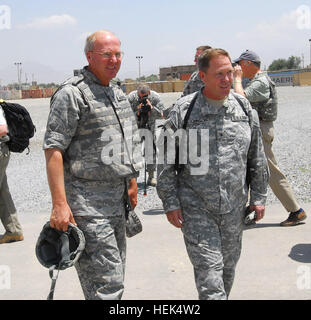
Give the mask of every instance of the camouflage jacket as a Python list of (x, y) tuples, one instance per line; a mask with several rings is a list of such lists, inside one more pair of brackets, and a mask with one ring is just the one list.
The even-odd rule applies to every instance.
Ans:
[(277, 118), (277, 94), (275, 84), (266, 73), (257, 73), (253, 79), (246, 84), (244, 91), (247, 98), (250, 102), (252, 106), (258, 113), (260, 120), (265, 121), (275, 121)]
[[(156, 120), (161, 119), (163, 114), (164, 106), (158, 93), (152, 90), (150, 90), (150, 94), (148, 98), (150, 102), (153, 107), (148, 118), (148, 125), (151, 130), (154, 131), (155, 123)], [(132, 109), (135, 114), (137, 120), (137, 113), (139, 104), (141, 103), (136, 89), (128, 94), (128, 99), (131, 105)]]
[[(44, 139), (43, 149), (57, 148), (63, 151), (66, 192), (71, 209), (77, 214), (83, 215), (85, 211), (91, 211), (95, 214), (105, 210), (111, 213), (119, 211), (125, 187), (124, 181), (137, 176), (142, 164), (141, 152), (138, 146), (140, 139), (136, 122), (133, 112), (127, 99), (123, 92), (118, 86), (112, 85), (106, 87), (102, 86), (96, 76), (84, 68), (80, 75), (71, 78), (63, 83), (51, 99), (51, 107)], [(111, 105), (114, 105), (123, 128), (131, 159), (129, 160), (118, 120)]]
[(198, 70), (194, 72), (193, 72), (190, 78), (187, 82), (185, 86), (184, 90), (181, 97), (191, 94), (200, 90), (204, 85), (204, 84), (202, 81)]
[[(158, 166), (158, 179), (157, 192), (162, 201), (165, 212), (185, 207), (191, 208), (193, 206), (206, 209), (212, 212), (222, 214), (227, 213), (238, 206), (246, 203), (248, 196), (248, 186), (250, 186), (251, 204), (258, 205), (265, 204), (269, 174), (266, 158), (264, 153), (257, 112), (253, 111), (247, 99), (239, 96), (244, 106), (245, 112), (231, 92), (221, 108), (216, 108), (210, 105), (200, 91), (188, 121), (187, 130), (183, 132), (179, 150), (182, 150), (179, 156), (185, 163), (184, 168), (180, 173), (176, 173), (175, 168), (172, 162), (173, 156), (169, 157), (169, 152), (163, 147), (164, 159), (159, 158), (159, 164), (162, 159), (164, 164)], [(166, 130), (162, 133), (173, 139), (182, 127), (184, 118), (188, 108), (195, 94), (191, 94), (178, 100), (175, 105), (165, 125)], [(169, 150), (175, 149), (170, 146)], [(248, 183), (245, 181), (248, 176)], [(159, 141), (159, 151), (161, 146)]]

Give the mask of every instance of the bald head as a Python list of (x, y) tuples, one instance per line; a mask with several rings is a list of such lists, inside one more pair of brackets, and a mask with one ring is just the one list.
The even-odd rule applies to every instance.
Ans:
[(107, 30), (101, 30), (97, 31), (87, 37), (85, 45), (84, 50), (85, 55), (87, 55), (87, 52), (91, 51), (94, 49), (94, 45), (96, 40), (102, 40), (106, 39), (109, 40), (114, 38), (118, 39), (118, 40), (120, 43), (121, 44), (120, 40), (117, 38), (115, 34)]

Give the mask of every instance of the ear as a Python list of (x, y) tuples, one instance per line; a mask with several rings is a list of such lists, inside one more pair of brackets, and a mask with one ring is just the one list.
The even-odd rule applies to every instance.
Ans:
[(88, 51), (86, 55), (86, 57), (89, 63), (90, 63), (91, 60), (92, 62), (92, 56), (90, 51)]
[(205, 76), (206, 78), (206, 73), (202, 71), (199, 71), (199, 75), (200, 75), (202, 81), (204, 82)]

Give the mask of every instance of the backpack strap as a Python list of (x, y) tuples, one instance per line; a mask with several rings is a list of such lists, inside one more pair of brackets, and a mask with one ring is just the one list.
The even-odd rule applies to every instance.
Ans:
[(252, 109), (250, 113), (248, 113), (243, 103), (240, 98), (236, 95), (234, 94), (235, 99), (237, 100), (243, 111), (248, 118), (249, 120), (249, 124), (252, 131), (253, 128), (252, 114), (253, 110)]
[[(197, 92), (191, 101), (187, 111), (184, 119), (182, 128), (186, 130), (187, 124), (196, 101), (198, 96), (198, 92)], [(179, 146), (176, 146), (175, 151), (175, 172), (176, 170), (178, 174), (179, 173), (182, 171), (183, 167), (183, 165), (181, 164), (179, 164)]]
[(187, 124), (191, 113), (198, 96), (198, 91), (194, 96), (190, 104), (184, 119), (183, 125), (183, 129), (186, 129)]

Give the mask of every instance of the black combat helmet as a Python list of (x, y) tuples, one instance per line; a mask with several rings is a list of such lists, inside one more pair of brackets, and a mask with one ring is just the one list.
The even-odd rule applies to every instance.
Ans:
[[(85, 239), (82, 231), (76, 226), (72, 224), (68, 224), (68, 230), (64, 232), (51, 227), (48, 221), (43, 227), (36, 244), (35, 252), (38, 260), (44, 267), (49, 268), (49, 272), (52, 282), (50, 293), (48, 297), (49, 301), (53, 298), (53, 294), (59, 270), (64, 270), (74, 265), (79, 258), (85, 247)], [(53, 272), (55, 269), (58, 270), (56, 277)]]

